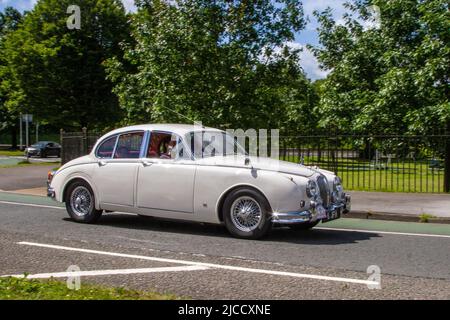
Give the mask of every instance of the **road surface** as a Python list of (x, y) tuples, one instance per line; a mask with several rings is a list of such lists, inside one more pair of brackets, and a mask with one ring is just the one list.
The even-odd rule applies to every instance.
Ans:
[[(0, 193), (0, 275), (19, 275), (27, 273), (32, 277), (43, 278), (53, 275), (65, 280), (68, 274), (63, 273), (71, 266), (76, 266), (82, 271), (81, 285), (86, 282), (168, 293), (196, 299), (450, 299), (450, 226), (350, 219), (324, 224), (309, 232), (300, 232), (287, 229), (276, 229), (263, 241), (249, 241), (232, 238), (223, 227), (160, 220), (119, 213), (105, 214), (96, 226), (73, 223), (61, 206), (44, 198)], [(380, 279), (376, 274), (378, 267), (381, 272)]]

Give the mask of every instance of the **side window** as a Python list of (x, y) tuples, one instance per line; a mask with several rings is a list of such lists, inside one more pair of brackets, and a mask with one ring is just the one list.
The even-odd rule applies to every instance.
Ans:
[(120, 135), (119, 138), (114, 156), (115, 159), (130, 158), (134, 159), (140, 157), (140, 152), (144, 134), (143, 132), (137, 132), (133, 133), (129, 133)]
[(111, 158), (113, 153), (117, 138), (117, 136), (113, 136), (105, 140), (97, 149), (96, 156), (99, 158)]
[(171, 133), (161, 132), (152, 132), (150, 141), (147, 153), (147, 158), (166, 159), (178, 159), (186, 157), (185, 152), (180, 137), (176, 135)]

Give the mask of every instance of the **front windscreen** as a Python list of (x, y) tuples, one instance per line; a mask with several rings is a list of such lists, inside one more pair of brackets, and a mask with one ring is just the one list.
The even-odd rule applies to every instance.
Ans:
[(236, 137), (228, 133), (220, 131), (199, 131), (189, 133), (188, 138), (189, 143), (191, 151), (195, 158), (215, 157), (219, 156), (238, 155), (246, 155), (244, 148), (238, 144)]

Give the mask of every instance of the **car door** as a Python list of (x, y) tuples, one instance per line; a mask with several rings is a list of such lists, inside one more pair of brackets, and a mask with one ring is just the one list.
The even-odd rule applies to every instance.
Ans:
[(48, 156), (53, 156), (57, 155), (57, 149), (54, 143), (51, 142), (47, 144), (45, 148), (45, 154)]
[(174, 216), (173, 213), (178, 214), (178, 217), (193, 213), (193, 195), (195, 172), (195, 167), (180, 136), (169, 132), (154, 131), (151, 132), (145, 158), (139, 168), (137, 184), (137, 206), (145, 212), (149, 212), (152, 214), (163, 216), (167, 213), (167, 216)]
[(98, 165), (94, 170), (94, 178), (101, 207), (105, 209), (117, 210), (117, 207), (134, 207), (135, 203), (135, 187), (136, 177), (140, 161), (141, 150), (144, 139), (144, 131), (137, 132), (127, 132), (106, 139), (96, 150), (96, 156), (98, 159)]

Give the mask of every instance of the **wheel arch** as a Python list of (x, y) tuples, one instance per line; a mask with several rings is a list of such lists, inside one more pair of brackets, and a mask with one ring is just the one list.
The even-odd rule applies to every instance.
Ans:
[(224, 222), (223, 215), (223, 207), (225, 200), (228, 196), (229, 194), (238, 189), (243, 188), (247, 188), (252, 189), (257, 192), (261, 194), (266, 200), (269, 205), (271, 211), (272, 211), (272, 207), (270, 202), (269, 200), (263, 191), (259, 188), (253, 185), (249, 184), (237, 184), (239, 185), (234, 185), (229, 188), (223, 192), (219, 198), (219, 199), (216, 206), (216, 213), (218, 218), (220, 222)]

